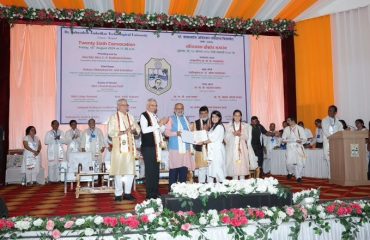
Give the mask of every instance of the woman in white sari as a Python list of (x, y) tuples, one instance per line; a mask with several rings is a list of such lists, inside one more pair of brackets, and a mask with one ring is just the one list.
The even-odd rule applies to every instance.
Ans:
[(25, 173), (27, 183), (36, 183), (38, 172), (39, 174), (40, 164), (40, 156), (39, 154), (41, 150), (41, 144), (40, 140), (36, 135), (36, 130), (34, 126), (30, 126), (26, 128), (26, 135), (23, 140), (24, 151), (23, 154), (22, 173)]
[(251, 144), (251, 126), (247, 123), (242, 122), (242, 112), (239, 110), (235, 110), (233, 113), (233, 121), (226, 125), (226, 133), (225, 137), (226, 149), (226, 175), (231, 176), (235, 179), (244, 179), (246, 175), (249, 175), (250, 165), (250, 157), (248, 156), (253, 156), (254, 154)]
[[(225, 149), (223, 141), (225, 135), (225, 131), (224, 127), (222, 123), (222, 117), (220, 111), (213, 111), (211, 114), (211, 127), (208, 133), (208, 140), (204, 143), (207, 143), (208, 150), (209, 172), (209, 177), (216, 179), (216, 182), (223, 182), (225, 179)], [(210, 182), (214, 182), (212, 178)]]

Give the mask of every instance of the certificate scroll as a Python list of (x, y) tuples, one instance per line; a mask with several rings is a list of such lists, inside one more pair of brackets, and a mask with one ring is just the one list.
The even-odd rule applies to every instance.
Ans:
[(184, 143), (189, 143), (193, 144), (205, 141), (209, 140), (208, 139), (207, 132), (204, 130), (200, 130), (202, 131), (192, 131), (194, 132), (188, 131), (183, 131), (181, 134), (181, 138)]

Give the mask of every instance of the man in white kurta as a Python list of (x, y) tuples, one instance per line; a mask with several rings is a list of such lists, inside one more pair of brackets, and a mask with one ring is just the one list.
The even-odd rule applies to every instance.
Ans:
[(328, 116), (323, 119), (322, 122), (323, 138), (323, 142), (324, 158), (326, 159), (328, 166), (329, 174), (328, 172), (329, 179), (330, 177), (330, 164), (329, 149), (330, 149), (328, 137), (335, 133), (339, 131), (343, 131), (343, 126), (341, 122), (336, 117), (337, 112), (337, 108), (335, 105), (331, 105), (328, 109)]
[(81, 131), (77, 128), (77, 121), (75, 120), (71, 120), (70, 123), (69, 122), (71, 128), (65, 133), (65, 143), (67, 146), (67, 160), (69, 160), (69, 158), (68, 154), (72, 152), (79, 152), (80, 150), (81, 135)]
[(82, 132), (81, 137), (81, 151), (84, 152), (90, 152), (93, 160), (98, 162), (99, 164), (102, 163), (102, 154), (104, 151), (105, 147), (104, 136), (101, 130), (95, 126), (95, 120), (91, 118), (88, 122), (88, 124), (89, 128), (88, 128)]
[(278, 131), (276, 131), (276, 127), (275, 123), (270, 123), (269, 128), (269, 136), (267, 135), (263, 135), (263, 141), (265, 150), (263, 166), (263, 172), (266, 174), (270, 172), (271, 170), (271, 154), (273, 150), (274, 149), (280, 147), (281, 141), (281, 137), (278, 136), (280, 135)]
[(134, 136), (140, 134), (140, 128), (132, 115), (128, 113), (128, 109), (129, 105), (125, 99), (121, 99), (117, 101), (117, 112), (110, 117), (108, 124), (108, 134), (112, 141), (110, 175), (115, 176), (115, 201), (122, 201), (123, 187), (122, 181), (124, 184), (124, 199), (129, 200), (136, 200), (131, 194), (131, 190), (135, 174), (135, 168), (136, 148)]
[(287, 179), (291, 179), (294, 174), (298, 183), (302, 182), (302, 176), (306, 158), (306, 154), (303, 145), (307, 139), (304, 129), (300, 126), (296, 124), (295, 119), (289, 117), (287, 120), (289, 126), (284, 129), (282, 137), (282, 141), (287, 144), (286, 157), (287, 170), (288, 172)]
[(47, 145), (48, 170), (48, 178), (50, 182), (56, 182), (60, 181), (60, 163), (65, 160), (65, 153), (63, 148), (64, 140), (65, 142), (65, 137), (63, 131), (59, 130), (59, 122), (56, 120), (51, 121), (52, 130), (48, 131), (45, 136), (45, 145)]

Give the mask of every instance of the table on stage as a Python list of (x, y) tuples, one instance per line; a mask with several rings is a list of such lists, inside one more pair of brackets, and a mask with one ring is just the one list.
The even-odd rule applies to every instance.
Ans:
[[(322, 149), (306, 149), (307, 158), (305, 162), (305, 166), (303, 174), (304, 177), (323, 178), (328, 178), (328, 166), (324, 158), (324, 154)], [(273, 150), (271, 154), (271, 175), (287, 175), (286, 162), (286, 150)]]

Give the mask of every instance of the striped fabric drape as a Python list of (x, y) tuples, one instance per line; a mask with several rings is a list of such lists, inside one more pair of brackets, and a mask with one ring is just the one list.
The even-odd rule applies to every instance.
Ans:
[(122, 13), (164, 13), (172, 15), (178, 14), (191, 16), (198, 15), (202, 15), (210, 17), (222, 17), (233, 18), (237, 17), (243, 19), (254, 18), (262, 20), (271, 19), (281, 19), (302, 20), (330, 14), (366, 6), (370, 4), (369, 0), (354, 1), (332, 0), (238, 0), (0, 0), (0, 5), (39, 8), (78, 9), (82, 9), (87, 8), (103, 12), (103, 11), (112, 10)]

